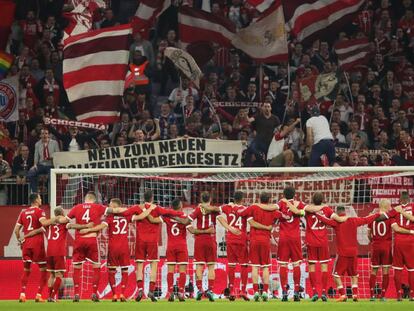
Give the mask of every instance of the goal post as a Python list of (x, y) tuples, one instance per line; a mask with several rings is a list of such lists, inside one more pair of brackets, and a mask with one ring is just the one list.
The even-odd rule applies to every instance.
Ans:
[[(334, 208), (339, 205), (346, 206), (349, 215), (365, 216), (376, 207), (381, 199), (390, 199), (393, 206), (399, 203), (400, 191), (407, 190), (410, 196), (414, 195), (414, 167), (392, 167), (331, 167), (255, 168), (166, 168), (142, 169), (51, 169), (50, 190), (51, 213), (56, 206), (61, 206), (67, 211), (74, 205), (82, 202), (86, 193), (94, 190), (100, 203), (107, 204), (111, 198), (117, 197), (127, 206), (143, 203), (143, 194), (148, 188), (154, 192), (154, 202), (164, 207), (169, 207), (173, 199), (178, 198), (182, 200), (187, 214), (198, 204), (202, 191), (210, 191), (212, 199), (212, 204), (219, 205), (231, 202), (235, 191), (243, 191), (246, 205), (258, 202), (260, 193), (266, 191), (272, 195), (272, 202), (276, 202), (282, 197), (283, 189), (288, 185), (292, 185), (296, 191), (296, 198), (310, 204), (313, 193), (318, 191), (324, 194), (325, 204)], [(359, 265), (361, 297), (369, 297), (369, 259), (370, 251), (366, 227), (361, 227), (358, 231), (358, 236), (360, 261)], [(216, 235), (219, 256), (225, 257), (226, 250), (224, 229), (218, 225)], [(278, 268), (274, 258), (271, 270), (272, 279), (271, 288), (278, 290)], [(167, 236), (164, 228), (161, 235), (159, 252), (161, 256), (165, 255), (166, 242)], [(277, 255), (278, 226), (273, 232), (272, 257)], [(105, 258), (106, 234), (102, 233), (100, 240), (102, 257)], [(331, 256), (337, 252), (331, 229), (329, 241)], [(162, 276), (165, 272), (161, 266), (157, 283), (160, 289), (165, 289)], [(189, 256), (193, 255), (193, 237), (188, 233)], [(307, 279), (306, 264), (302, 264), (303, 277), (302, 284), (306, 288)], [(130, 247), (134, 249), (135, 233), (131, 225), (130, 232)], [(87, 272), (84, 276), (85, 283), (90, 283), (90, 276)], [(302, 221), (302, 234), (304, 238), (306, 222)], [(302, 249), (306, 259), (306, 246)], [(193, 272), (193, 267), (189, 267), (189, 275)]]

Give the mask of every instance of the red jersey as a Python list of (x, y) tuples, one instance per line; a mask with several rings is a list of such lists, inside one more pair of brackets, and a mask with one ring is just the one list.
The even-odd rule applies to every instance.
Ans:
[[(142, 220), (136, 222), (136, 239), (145, 242), (151, 242), (158, 243), (160, 234), (160, 224), (156, 223), (151, 223), (147, 217)], [(177, 212), (173, 210), (168, 210), (163, 208), (157, 205), (156, 208), (152, 210), (150, 214), (152, 217), (169, 216), (181, 216), (183, 212)], [(136, 205), (131, 207), (121, 215), (128, 216), (136, 214), (138, 215), (140, 214), (151, 206), (151, 203), (145, 203), (143, 209), (141, 209), (140, 205)]]
[[(32, 231), (36, 229), (43, 228), (39, 220), (46, 217), (45, 212), (41, 208), (37, 207), (29, 207), (29, 208), (22, 210), (18, 218), (17, 223), (23, 227), (23, 232), (25, 235)], [(31, 237), (26, 238), (24, 243), (25, 247), (29, 248), (34, 247), (38, 247), (39, 243), (42, 244), (44, 243), (44, 239), (43, 234), (38, 234)]]
[(66, 243), (68, 228), (67, 230), (66, 224), (54, 224), (56, 225), (51, 225), (48, 227), (47, 234), (48, 245), (47, 246), (47, 255), (48, 257), (53, 256), (66, 256)]
[[(268, 211), (264, 210), (257, 205), (253, 205), (242, 211), (239, 214), (246, 217), (247, 221), (251, 219), (261, 224), (269, 226), (274, 224), (276, 220), (281, 218), (282, 214), (278, 211)], [(256, 241), (268, 241), (270, 244), (271, 231), (258, 229), (251, 227), (250, 232), (250, 239)]]
[[(306, 218), (306, 236), (305, 240), (307, 245), (311, 246), (320, 247), (328, 245), (328, 231), (325, 224), (318, 219), (315, 213), (306, 213), (305, 220)], [(323, 209), (317, 213), (326, 216), (324, 217), (330, 218), (333, 213), (332, 209), (326, 206), (322, 208)]]
[(227, 221), (229, 225), (238, 229), (241, 231), (241, 235), (236, 235), (230, 232), (226, 232), (226, 242), (228, 243), (241, 244), (245, 244), (247, 240), (247, 218), (240, 215), (239, 213), (247, 208), (246, 206), (238, 205), (224, 205), (220, 207), (220, 209), (222, 214), (226, 215)]
[(369, 225), (369, 230), (370, 228), (372, 239), (371, 237), (371, 242), (373, 247), (379, 246), (383, 246), (385, 242), (386, 243), (391, 243), (392, 241), (392, 230), (391, 226), (392, 222), (392, 219), (387, 219), (382, 221), (374, 222)]
[[(197, 221), (197, 229), (202, 230), (206, 230), (210, 228), (210, 227), (214, 227), (215, 229), (216, 223), (216, 218), (218, 215), (218, 213), (212, 213), (206, 214), (204, 215), (201, 211), (200, 207), (198, 205), (198, 207), (194, 209), (194, 211), (187, 217), (192, 221), (198, 220)], [(215, 239), (215, 234), (197, 234), (196, 236), (195, 234), (195, 239)]]
[[(397, 212), (394, 210), (388, 213), (388, 214), (392, 220), (391, 219), (392, 224), (396, 223), (399, 227), (409, 230), (414, 230), (414, 222), (411, 221), (407, 219), (401, 214)], [(394, 237), (396, 242), (414, 242), (414, 235), (408, 234), (404, 234), (395, 232), (395, 233)], [(402, 205), (404, 211), (409, 214), (413, 215), (414, 210), (413, 203), (405, 205)]]
[(164, 216), (163, 221), (165, 222), (167, 230), (168, 242), (167, 248), (170, 248), (178, 246), (187, 246), (187, 225), (186, 225), (179, 223), (173, 219)]
[(318, 219), (334, 228), (336, 235), (336, 239), (337, 251), (338, 255), (346, 257), (353, 257), (358, 255), (358, 251), (357, 230), (358, 227), (367, 224), (371, 224), (377, 218), (381, 215), (377, 213), (366, 217), (355, 217), (349, 218), (344, 222), (340, 223), (334, 220), (325, 217), (319, 214), (317, 214)]
[[(289, 219), (281, 219), (280, 224), (280, 231), (279, 238), (282, 239), (284, 238), (290, 240), (301, 240), (300, 227), (300, 217), (292, 213), (285, 202), (281, 200), (278, 204), (280, 208), (280, 212), (285, 215), (289, 217)], [(305, 206), (304, 203), (300, 201), (296, 209), (303, 210)], [(292, 200), (288, 201), (293, 204), (296, 201)]]
[(108, 215), (105, 219), (105, 221), (108, 225), (107, 229), (108, 235), (108, 249), (115, 249), (120, 248), (124, 245), (128, 245), (129, 241), (128, 238), (129, 228), (129, 224), (131, 221), (132, 216), (114, 215)]
[[(70, 219), (75, 219), (77, 224), (87, 224), (92, 223), (95, 225), (101, 224), (103, 215), (105, 215), (108, 208), (100, 204), (92, 203), (80, 203), (82, 204), (75, 205), (70, 211), (66, 217)], [(81, 235), (78, 230), (76, 230), (75, 239), (82, 237), (90, 237), (90, 235)]]

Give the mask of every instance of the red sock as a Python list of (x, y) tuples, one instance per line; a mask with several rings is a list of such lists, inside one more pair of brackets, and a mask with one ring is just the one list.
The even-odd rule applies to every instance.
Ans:
[(168, 290), (171, 294), (173, 291), (173, 287), (174, 273), (172, 272), (168, 272), (167, 277), (167, 282)]
[(345, 295), (345, 291), (343, 287), (338, 287), (338, 292), (340, 296), (341, 296)]
[(116, 294), (115, 289), (115, 280), (116, 270), (112, 269), (108, 269), (108, 281), (112, 291), (113, 296), (114, 295)]
[(410, 271), (409, 273), (408, 271), (408, 276), (410, 291), (410, 298), (414, 298), (414, 271)]
[(53, 297), (53, 286), (49, 286), (51, 287), (48, 287), (48, 297), (51, 298)]
[(235, 274), (235, 267), (233, 266), (228, 266), (228, 276), (229, 288), (232, 289), (234, 288)]
[(128, 270), (122, 270), (122, 274), (121, 287), (121, 293), (124, 294), (125, 292), (125, 290), (128, 284), (128, 280), (129, 276), (128, 274)]
[(301, 275), (300, 266), (295, 266), (293, 269), (293, 270), (294, 288), (295, 292), (299, 292), (300, 286), (300, 281)]
[(324, 295), (326, 294), (326, 290), (328, 285), (328, 272), (324, 271), (326, 272), (322, 272), (322, 294)]
[(185, 289), (186, 277), (186, 273), (180, 273), (179, 278), (179, 283), (178, 288), (179, 286), (179, 291), (183, 293)]
[(202, 280), (196, 280), (196, 286), (199, 291), (203, 291), (202, 284)]
[(371, 274), (369, 279), (369, 283), (370, 293), (371, 297), (374, 297), (375, 295), (375, 291), (376, 279), (376, 277), (377, 279), (376, 274)]
[(31, 273), (31, 271), (28, 271), (24, 270), (23, 273), (21, 280), (21, 284), (22, 290), (21, 288), (21, 293), (25, 293), (27, 284), (28, 283), (28, 279)]
[(53, 288), (54, 296), (58, 297), (58, 295), (60, 287), (62, 280), (62, 278), (61, 277), (57, 277), (56, 276), (55, 281), (53, 285)]
[(43, 290), (47, 283), (47, 272), (45, 269), (44, 271), (40, 271), (40, 279), (38, 291), (38, 294), (42, 294), (43, 292)]
[(242, 266), (241, 269), (241, 281), (242, 285), (241, 288), (242, 292), (246, 292), (247, 281), (248, 277), (248, 266)]
[(394, 269), (394, 279), (396, 291), (397, 291), (397, 295), (398, 297), (402, 296), (402, 270), (400, 270)]
[(149, 291), (153, 292), (155, 289), (155, 282), (151, 281), (150, 282), (149, 287)]
[(137, 288), (138, 290), (142, 290), (143, 288), (143, 280), (137, 280)]
[(353, 285), (352, 288), (352, 295), (358, 296), (358, 287)]
[(287, 267), (285, 266), (280, 266), (280, 271), (279, 269), (280, 277), (280, 281), (283, 291), (286, 291), (287, 289)]
[(100, 268), (93, 268), (93, 279), (92, 281), (93, 293), (97, 294), (98, 293), (98, 289), (100, 278)]
[(255, 293), (259, 291), (259, 287), (257, 283), (254, 283), (253, 286), (253, 292)]
[(267, 293), (269, 288), (269, 284), (263, 284), (263, 292), (266, 293)]
[(215, 283), (215, 279), (208, 279), (208, 289), (209, 291), (213, 291)]
[(385, 297), (385, 295), (389, 285), (389, 274), (383, 274), (382, 287), (381, 297)]
[(309, 275), (310, 283), (312, 289), (312, 293), (314, 296), (317, 292), (316, 291), (317, 282), (316, 277), (316, 273), (314, 270), (313, 272), (309, 271)]
[(79, 295), (80, 291), (81, 273), (81, 269), (74, 268), (73, 277), (74, 287), (74, 291), (75, 295)]

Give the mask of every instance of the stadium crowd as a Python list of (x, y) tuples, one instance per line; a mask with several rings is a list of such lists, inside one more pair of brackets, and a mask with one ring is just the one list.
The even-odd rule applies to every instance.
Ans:
[[(212, 57), (201, 66), (204, 75), (199, 89), (179, 73), (163, 53), (166, 46), (180, 47), (180, 36), (178, 32), (177, 11), (181, 1), (175, 1), (160, 17), (149, 32), (136, 32), (130, 48), (130, 67), (145, 65), (145, 76), (126, 89), (119, 122), (112, 125), (105, 131), (85, 131), (79, 128), (56, 128), (44, 125), (44, 117), (75, 119), (62, 84), (62, 31), (67, 23), (62, 15), (65, 1), (17, 1), (17, 10), (10, 40), (10, 52), (16, 57), (7, 77), (18, 75), (20, 81), (19, 120), (5, 124), (3, 131), (10, 136), (11, 145), (0, 147), (0, 180), (15, 175), (18, 183), (30, 182), (32, 191), (37, 191), (37, 176), (48, 172), (52, 166), (53, 152), (81, 150), (188, 136), (245, 141), (244, 166), (308, 166), (312, 144), (318, 141), (306, 139), (307, 121), (311, 116), (320, 114), (328, 120), (333, 142), (337, 152), (330, 164), (343, 166), (390, 165), (410, 165), (414, 163), (413, 121), (414, 111), (414, 4), (412, 0), (392, 1), (368, 1), (352, 25), (348, 25), (333, 41), (318, 40), (305, 46), (294, 39), (289, 40), (289, 63), (258, 65), (238, 50), (225, 48), (212, 44)], [(310, 74), (337, 72), (341, 75), (338, 91), (332, 97), (319, 103), (319, 109), (309, 109), (300, 98), (298, 79)], [(338, 61), (333, 49), (334, 42), (367, 36), (372, 47), (366, 65), (355, 68), (345, 76), (338, 66)], [(227, 17), (238, 28), (244, 28), (261, 14), (242, 0), (211, 0), (211, 13)], [(94, 13), (94, 28), (103, 28), (127, 22), (134, 15), (138, 1), (107, 1), (108, 7)], [(213, 107), (215, 101), (236, 102), (260, 102), (260, 106), (247, 108), (227, 107)], [(274, 139), (282, 141), (276, 153), (268, 160), (267, 153), (270, 142)], [(183, 1), (200, 9), (202, 1)]]

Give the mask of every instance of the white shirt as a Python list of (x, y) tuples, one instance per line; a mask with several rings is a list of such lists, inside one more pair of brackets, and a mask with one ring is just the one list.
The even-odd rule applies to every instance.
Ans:
[(332, 133), (331, 133), (328, 121), (325, 116), (319, 115), (321, 116), (314, 116), (307, 120), (306, 125), (307, 128), (311, 128), (313, 133), (313, 144), (316, 144), (322, 140), (329, 139), (333, 139)]
[[(194, 88), (188, 88), (185, 90), (179, 88), (175, 88), (171, 93), (169, 96), (168, 100), (172, 102), (181, 102), (185, 103), (185, 100), (188, 95), (192, 95), (193, 96), (195, 101), (198, 100), (198, 91)], [(191, 89), (191, 93), (190, 91)]]

